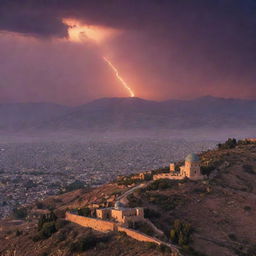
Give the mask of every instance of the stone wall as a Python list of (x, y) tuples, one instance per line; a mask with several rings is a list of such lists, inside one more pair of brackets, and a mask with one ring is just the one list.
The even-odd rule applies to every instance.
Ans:
[(92, 218), (81, 216), (67, 212), (66, 213), (66, 220), (73, 222), (85, 227), (89, 227), (98, 231), (106, 232), (107, 231), (112, 231), (116, 230), (116, 224), (113, 222), (103, 220)]
[(126, 234), (134, 239), (139, 240), (137, 241), (150, 242), (155, 243), (159, 245), (161, 244), (161, 241), (157, 239), (146, 235), (134, 230), (119, 226), (118, 227), (118, 231), (121, 232), (125, 232)]
[(134, 239), (139, 240), (137, 241), (151, 242), (155, 243), (159, 245), (161, 244), (161, 241), (155, 238), (146, 235), (137, 231), (120, 226), (119, 226), (115, 223), (110, 221), (106, 221), (99, 219), (92, 218), (81, 216), (67, 212), (66, 213), (66, 220), (67, 220), (80, 225), (84, 227), (88, 227), (98, 231), (104, 232), (111, 231), (116, 231), (125, 232), (126, 234)]
[(186, 177), (183, 175), (173, 175), (169, 173), (161, 173), (163, 174), (159, 174), (153, 175), (153, 180), (165, 179), (180, 180), (184, 179)]

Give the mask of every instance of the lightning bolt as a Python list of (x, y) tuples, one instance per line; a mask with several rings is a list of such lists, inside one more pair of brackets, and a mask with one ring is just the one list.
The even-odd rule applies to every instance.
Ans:
[(123, 79), (119, 74), (119, 73), (116, 67), (105, 57), (103, 57), (103, 59), (110, 67), (114, 72), (116, 77), (121, 83), (128, 92), (129, 92), (130, 96), (131, 97), (135, 97), (135, 95), (133, 91), (132, 90)]

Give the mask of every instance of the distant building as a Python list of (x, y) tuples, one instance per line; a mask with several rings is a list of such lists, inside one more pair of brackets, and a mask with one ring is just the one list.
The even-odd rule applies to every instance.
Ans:
[(144, 219), (144, 209), (139, 207), (135, 208), (126, 208), (122, 206), (120, 202), (116, 202), (115, 207), (113, 208), (104, 208), (96, 209), (96, 217), (100, 219), (107, 220), (114, 220), (120, 223), (127, 224), (130, 222), (134, 222), (139, 221)]
[(256, 138), (246, 138), (245, 141), (248, 142), (252, 143), (256, 143)]
[(185, 178), (186, 177), (192, 180), (201, 180), (205, 178), (205, 176), (201, 174), (200, 165), (200, 159), (197, 154), (191, 153), (185, 159), (185, 165), (180, 167), (180, 168), (179, 172), (176, 172), (175, 169), (175, 164), (173, 163), (170, 164), (170, 171), (169, 173), (165, 173), (157, 174), (153, 176), (153, 180), (164, 179), (169, 179), (180, 180)]

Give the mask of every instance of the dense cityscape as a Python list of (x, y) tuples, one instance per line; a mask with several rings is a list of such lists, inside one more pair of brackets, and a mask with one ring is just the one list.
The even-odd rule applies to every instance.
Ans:
[(187, 153), (201, 151), (216, 146), (216, 141), (191, 141), (157, 138), (113, 138), (107, 138), (100, 140), (89, 139), (81, 142), (60, 141), (50, 142), (20, 142), (4, 143), (0, 144), (0, 218), (9, 216), (14, 208), (20, 205), (26, 205), (35, 201), (45, 198), (50, 195), (54, 195), (72, 188), (72, 183), (81, 186), (96, 186), (112, 180), (118, 175), (122, 175), (160, 168), (168, 165), (170, 161), (182, 159)]

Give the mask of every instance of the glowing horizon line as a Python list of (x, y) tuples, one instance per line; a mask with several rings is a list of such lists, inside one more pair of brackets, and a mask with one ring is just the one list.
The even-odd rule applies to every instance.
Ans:
[(116, 77), (117, 77), (117, 78), (128, 92), (129, 92), (130, 96), (131, 97), (135, 97), (135, 95), (133, 91), (132, 90), (123, 79), (119, 74), (119, 73), (116, 67), (104, 56), (103, 57), (104, 61), (109, 65), (114, 72)]

